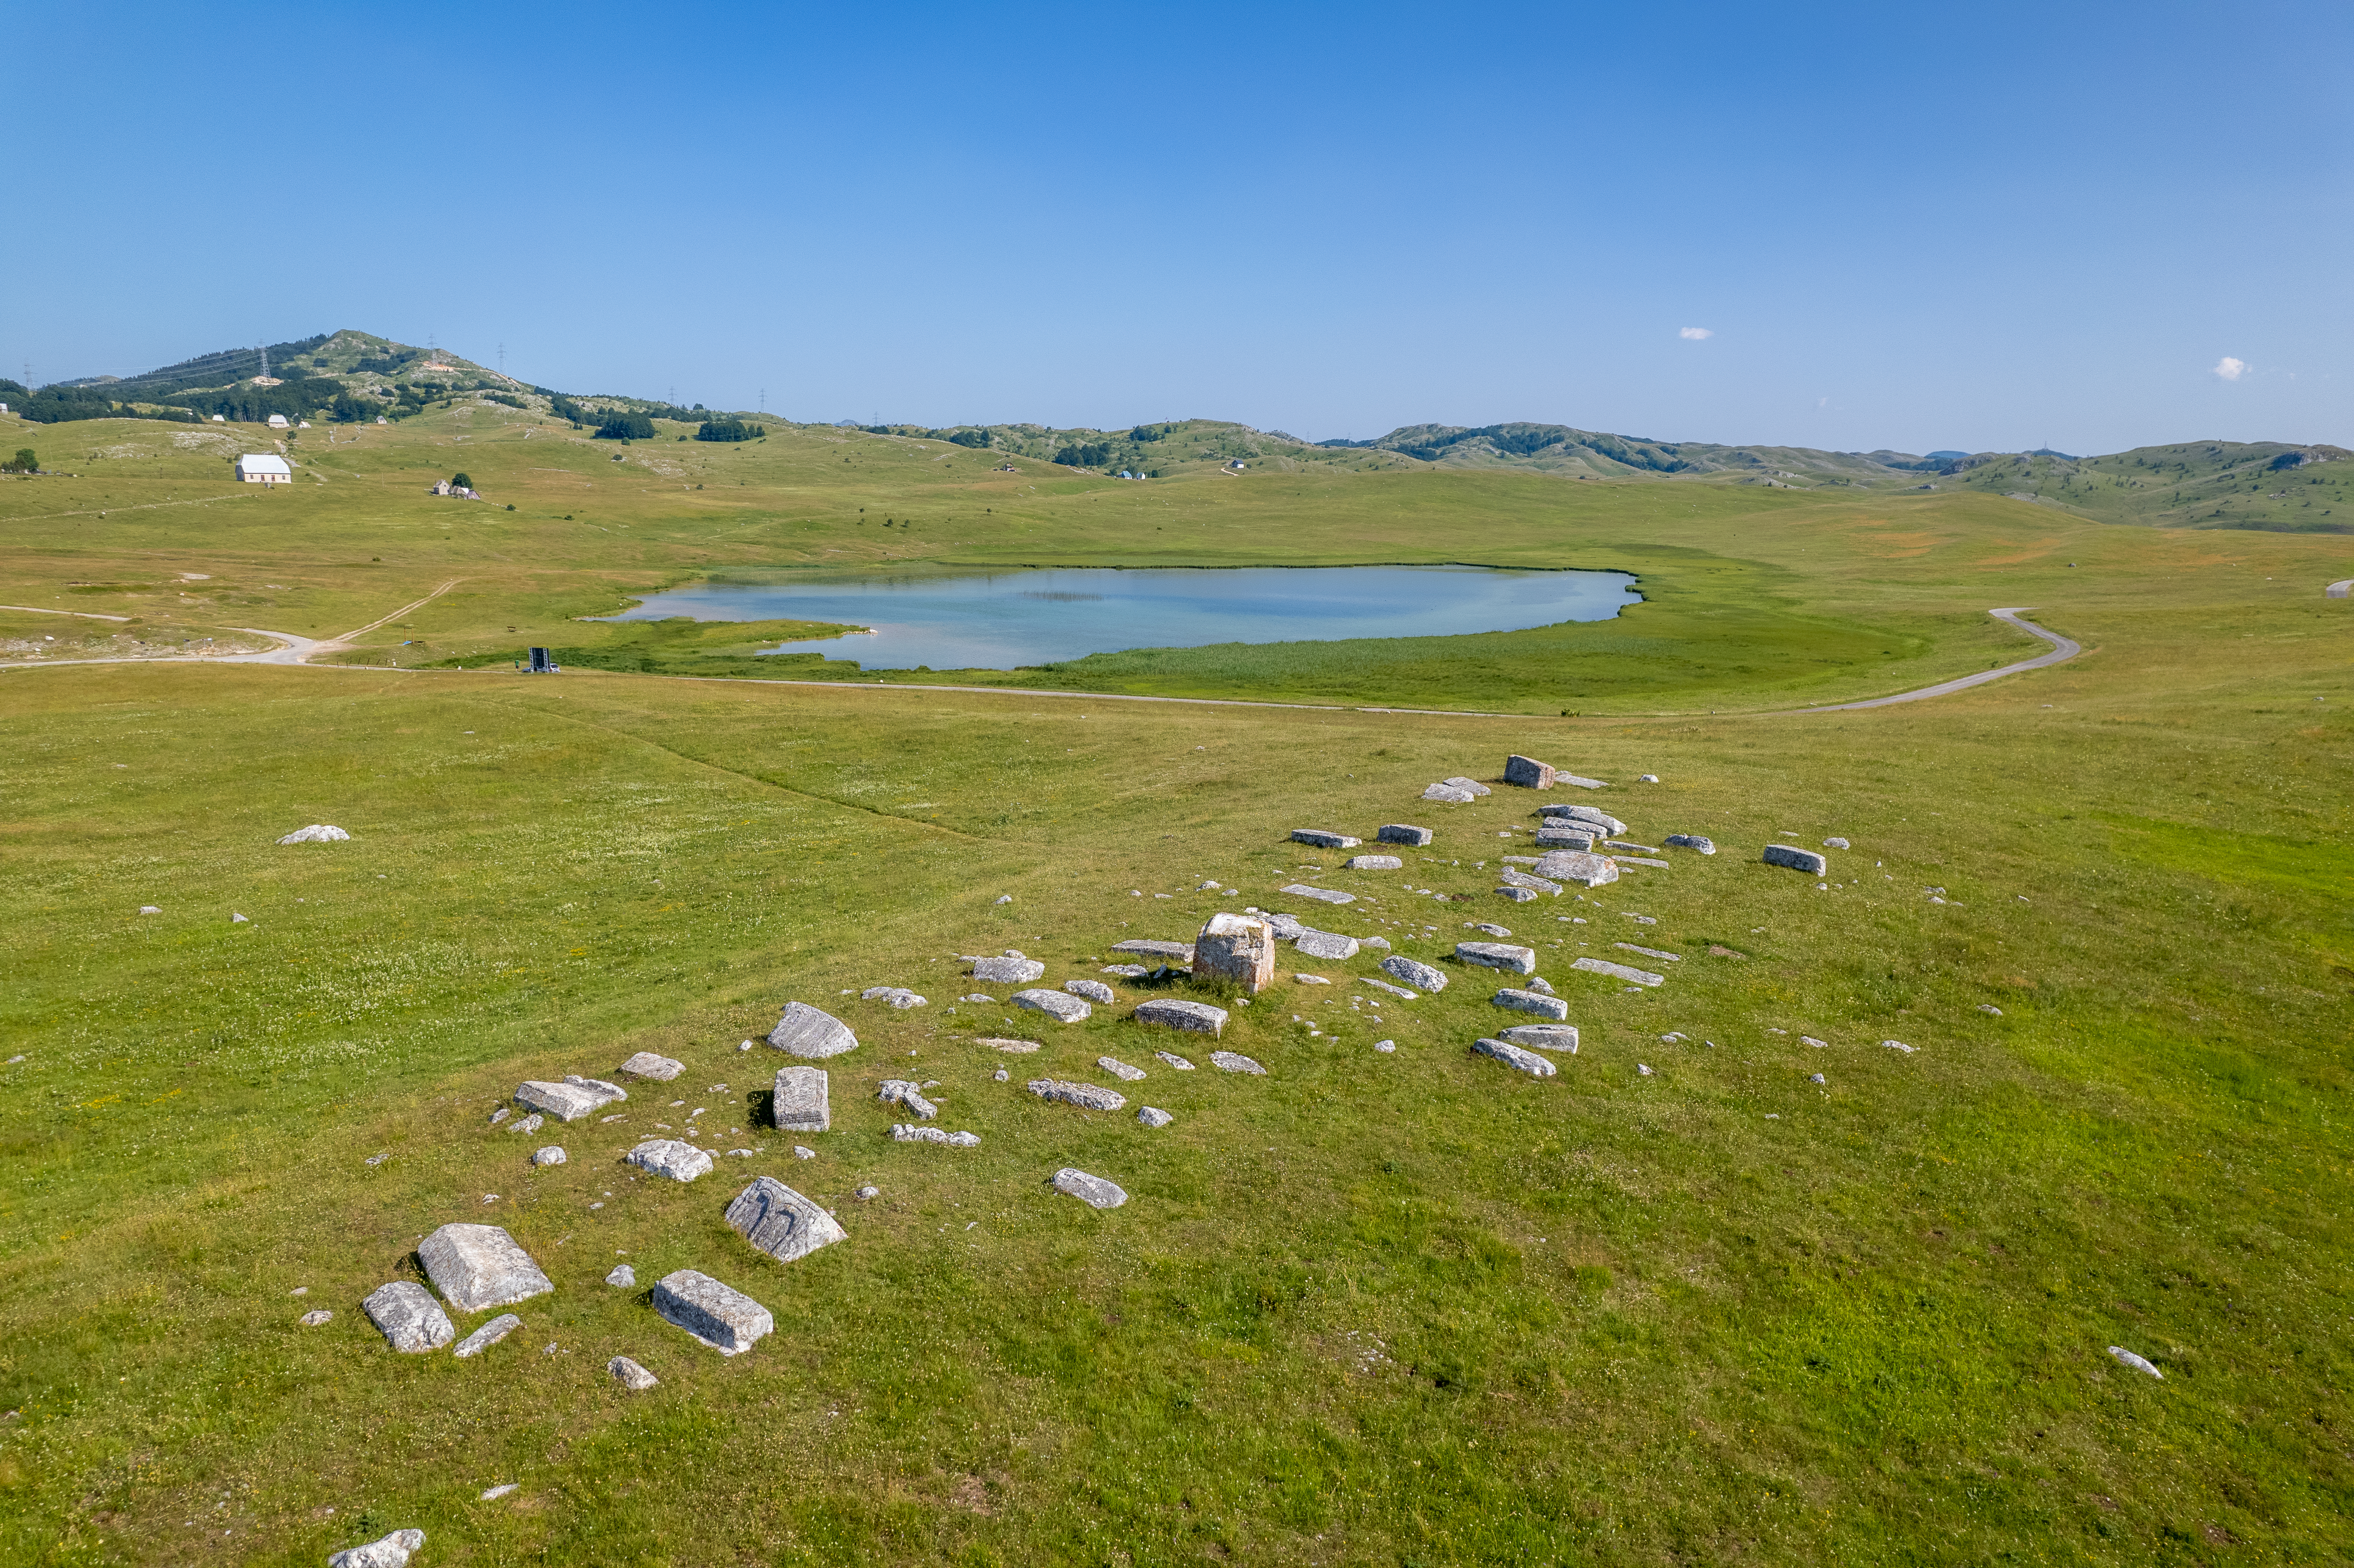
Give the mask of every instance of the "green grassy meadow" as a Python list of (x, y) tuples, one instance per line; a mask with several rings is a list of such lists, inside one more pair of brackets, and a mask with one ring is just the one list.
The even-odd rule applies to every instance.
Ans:
[[(1840, 495), (1468, 471), (1254, 475), (1126, 485), (904, 439), (779, 427), (765, 443), (588, 443), (520, 415), (431, 413), (330, 449), (303, 431), (289, 491), (233, 486), (218, 453), (123, 420), (71, 426), (79, 478), (0, 480), (1, 635), (18, 641), (69, 609), (196, 638), (242, 626), (334, 637), (455, 584), (315, 668), (126, 663), (0, 671), (11, 985), (1, 991), (0, 1201), (0, 1561), (301, 1564), (405, 1525), (427, 1531), (424, 1563), (2329, 1563), (2349, 1555), (2349, 998), (2354, 998), (2349, 608), (2320, 587), (2354, 570), (2327, 536), (2143, 530), (1980, 494)], [(1121, 654), (956, 682), (1090, 690), (1086, 697), (794, 685), (843, 666), (748, 654), (799, 630), (578, 620), (695, 576), (822, 566), (1446, 561), (1634, 569), (1647, 602), (1613, 622), (1488, 637)], [(1453, 963), (1449, 988), (1409, 1003), (1357, 982), (1378, 959), (1299, 963), (1225, 1031), (1269, 1075), (1174, 1073), (1125, 1004), (1071, 1027), (974, 1002), (956, 955), (1022, 948), (1058, 984), (1249, 903), (1438, 961), (1485, 920), (1536, 948), (1585, 1042), (1543, 1081), (1472, 1054), (1498, 976)], [(1437, 777), (1494, 777), (1516, 749), (1598, 778), (1634, 841), (1706, 832), (1722, 850), (1518, 906), (1493, 895), (1499, 855), (1532, 853), (1528, 791), (1449, 807), (1416, 799)], [(358, 1308), (440, 1224), (504, 1224), (557, 1282), (479, 1359), (391, 1353)], [(779, 1054), (739, 1051), (795, 999), (835, 1011), (863, 1046), (831, 1062), (834, 1126), (807, 1163), (759, 1116)], [(688, 1064), (599, 1120), (516, 1136), (487, 1120), (524, 1077), (604, 1075), (641, 1048)], [(653, 1317), (644, 1287), (692, 1266), (760, 1299), (778, 1331), (725, 1360)], [(746, 1247), (719, 1211), (762, 1172), (838, 1209), (850, 1240), (784, 1266)], [(1769, 711), (1899, 691), (2041, 651), (1985, 616), (2002, 604), (2085, 643), (2079, 660), (1924, 704), (1816, 716)], [(738, 1158), (690, 1185), (633, 1179), (620, 1154), (698, 1107)], [(1105, 1081), (1104, 1054), (1149, 1069), (1123, 1093), (1176, 1114), (1166, 1129), (1032, 1098), (1028, 1076)], [(1348, 873), (1289, 829), (1436, 828), (1400, 873)], [(892, 1143), (875, 1083), (937, 1079), (941, 1126), (980, 1132), (975, 1150)], [(1634, 992), (1568, 967), (1626, 942), (1678, 952), (1665, 986)], [(1757, 863), (1759, 846), (1838, 836), (1828, 885)], [(1098, 1213), (1044, 1186), (1066, 1164), (1119, 1181), (1131, 1201)], [(563, 677), (515, 676), (506, 659), (532, 642), (572, 651)], [(1132, 702), (1153, 694), (1325, 703), (1320, 710)], [(423, 487), (462, 465), (490, 501), (437, 501)], [(905, 1013), (841, 993), (888, 983), (931, 999)], [(1281, 896), (1294, 879), (1359, 895), (1340, 911)], [(602, 1371), (621, 1353), (663, 1380), (632, 1396)], [(1520, 718), (1355, 712), (1379, 705), (1505, 710)], [(316, 821), (352, 842), (279, 847)]]

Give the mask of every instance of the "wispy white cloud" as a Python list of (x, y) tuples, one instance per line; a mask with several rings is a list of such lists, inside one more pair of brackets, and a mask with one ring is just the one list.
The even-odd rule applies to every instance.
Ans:
[(2221, 358), (2212, 369), (2212, 374), (2221, 379), (2232, 382), (2240, 380), (2249, 368), (2245, 361), (2227, 355)]
[(1680, 337), (1686, 340), (1698, 341), (1708, 339), (1714, 335), (1712, 330), (1702, 327), (1688, 326), (1680, 329)]

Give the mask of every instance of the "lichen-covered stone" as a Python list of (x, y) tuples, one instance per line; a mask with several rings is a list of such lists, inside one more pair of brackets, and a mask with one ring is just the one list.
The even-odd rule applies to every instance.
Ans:
[(1157, 1128), (1171, 1125), (1174, 1118), (1171, 1112), (1160, 1108), (1148, 1106), (1140, 1107), (1137, 1117), (1140, 1123), (1147, 1128)]
[(725, 1212), (726, 1222), (754, 1246), (782, 1262), (791, 1262), (830, 1245), (846, 1239), (846, 1232), (822, 1207), (773, 1178), (763, 1176), (749, 1185), (731, 1202)]
[(1303, 928), (1295, 939), (1295, 948), (1302, 957), (1331, 960), (1340, 960), (1354, 958), (1361, 948), (1357, 938), (1341, 934)]
[(1075, 980), (1065, 982), (1063, 990), (1067, 993), (1097, 1004), (1110, 1004), (1117, 1001), (1116, 993), (1107, 985), (1099, 981), (1086, 980)]
[(1189, 965), (1193, 962), (1194, 949), (1192, 944), (1168, 940), (1137, 938), (1124, 940), (1112, 945), (1110, 951), (1136, 954), (1159, 958), (1178, 965)]
[(406, 1568), (412, 1554), (422, 1547), (426, 1537), (421, 1530), (410, 1528), (395, 1531), (374, 1542), (335, 1552), (328, 1559), (328, 1568)]
[(1463, 962), (1524, 974), (1533, 974), (1536, 965), (1536, 956), (1532, 948), (1498, 942), (1460, 942), (1456, 945), (1455, 957)]
[(821, 1010), (799, 1001), (789, 1003), (779, 1023), (767, 1037), (768, 1045), (804, 1058), (825, 1059), (857, 1048), (858, 1041), (847, 1025)]
[(1126, 1097), (1115, 1090), (1095, 1085), (1046, 1078), (1028, 1082), (1025, 1087), (1042, 1099), (1065, 1103), (1088, 1109), (1112, 1111), (1123, 1108), (1127, 1103)]
[(1619, 868), (1606, 857), (1575, 850), (1556, 850), (1541, 856), (1532, 869), (1537, 876), (1594, 887), (1615, 882), (1619, 878)]
[(463, 1312), (472, 1313), (516, 1303), (554, 1290), (553, 1284), (526, 1252), (500, 1226), (477, 1224), (449, 1224), (437, 1229), (419, 1245), (418, 1255), (429, 1278), (443, 1297)]
[(1378, 831), (1377, 837), (1380, 842), (1416, 847), (1426, 847), (1433, 842), (1433, 831), (1424, 827), (1402, 823), (1383, 825)]
[(1500, 881), (1507, 885), (1550, 896), (1557, 896), (1564, 891), (1561, 884), (1525, 873), (1507, 865), (1499, 874)]
[(667, 1082), (678, 1076), (684, 1066), (678, 1061), (648, 1052), (638, 1052), (626, 1060), (616, 1069), (620, 1074), (652, 1080)]
[(1058, 1191), (1075, 1197), (1095, 1208), (1106, 1210), (1120, 1206), (1129, 1199), (1126, 1192), (1111, 1181), (1072, 1168), (1065, 1168), (1055, 1174), (1051, 1184)]
[(1478, 798), (1472, 791), (1449, 784), (1441, 782), (1429, 785), (1420, 798), (1426, 800), (1447, 803), (1470, 803)]
[(1195, 1071), (1193, 1065), (1186, 1059), (1165, 1051), (1155, 1052), (1156, 1058), (1177, 1071)]
[(1565, 1019), (1568, 1011), (1566, 1001), (1551, 994), (1527, 990), (1507, 988), (1498, 991), (1491, 999), (1492, 1005), (1554, 1020)]
[(806, 1065), (791, 1065), (779, 1068), (775, 1075), (771, 1100), (772, 1121), (779, 1129), (819, 1133), (830, 1130), (830, 1078), (826, 1069)]
[(904, 1142), (927, 1142), (956, 1147), (977, 1147), (981, 1140), (978, 1135), (968, 1130), (951, 1132), (936, 1127), (903, 1123), (893, 1125), (889, 1130), (892, 1139)]
[(452, 1354), (458, 1358), (471, 1358), (496, 1344), (522, 1325), (522, 1319), (511, 1313), (504, 1314), (483, 1324), (455, 1346)]
[(1196, 938), (1193, 966), (1196, 979), (1234, 984), (1248, 994), (1257, 994), (1274, 982), (1276, 935), (1270, 922), (1252, 916), (1222, 912), (1210, 916)]
[(1551, 1061), (1533, 1052), (1505, 1041), (1482, 1037), (1475, 1043), (1472, 1050), (1536, 1077), (1554, 1076), (1557, 1069)]
[(1524, 903), (1535, 901), (1540, 895), (1531, 889), (1508, 884), (1500, 885), (1494, 890), (1497, 894), (1514, 903)]
[(1280, 891), (1288, 895), (1306, 898), (1337, 906), (1355, 903), (1355, 895), (1337, 890), (1323, 889), (1299, 884), (1285, 885)]
[(524, 1081), (514, 1095), (516, 1101), (532, 1110), (557, 1117), (560, 1120), (569, 1122), (595, 1113), (612, 1097), (586, 1086), (568, 1082)]
[(1581, 957), (1573, 962), (1574, 969), (1647, 986), (1658, 986), (1663, 983), (1664, 976), (1597, 959)]
[(395, 1351), (406, 1353), (421, 1353), (447, 1346), (455, 1336), (454, 1327), (443, 1308), (425, 1287), (411, 1281), (394, 1281), (380, 1287), (362, 1301), (363, 1310)]
[(664, 1277), (652, 1289), (652, 1303), (659, 1316), (726, 1355), (740, 1354), (774, 1330), (771, 1313), (752, 1298), (696, 1270), (679, 1270)]
[(559, 1146), (546, 1146), (536, 1150), (531, 1159), (534, 1167), (547, 1167), (563, 1164), (567, 1161), (567, 1151)]
[(1148, 1075), (1144, 1071), (1110, 1056), (1106, 1055), (1097, 1057), (1097, 1064), (1100, 1069), (1123, 1081), (1134, 1081), (1142, 1079)]
[(1613, 815), (1597, 808), (1581, 804), (1563, 803), (1549, 803), (1539, 808), (1536, 815), (1547, 819), (1567, 819), (1590, 823), (1605, 834), (1624, 834), (1628, 826)]
[(1762, 859), (1764, 863), (1799, 871), (1810, 875), (1823, 875), (1827, 873), (1828, 860), (1822, 853), (1789, 845), (1769, 844), (1764, 850)]
[(924, 1120), (936, 1119), (938, 1107), (921, 1092), (921, 1086), (912, 1081), (893, 1078), (885, 1080), (878, 1086), (877, 1099), (883, 1102), (899, 1104)]
[(1443, 970), (1400, 954), (1394, 954), (1381, 961), (1379, 968), (1400, 981), (1423, 992), (1436, 992), (1445, 990), (1449, 979)]
[(633, 1288), (636, 1283), (633, 1266), (628, 1264), (617, 1265), (605, 1277), (604, 1284), (618, 1288)]
[(1492, 792), (1487, 784), (1464, 776), (1455, 776), (1441, 781), (1449, 786), (1463, 789), (1477, 797), (1485, 797)]
[(1510, 1043), (1535, 1049), (1576, 1054), (1579, 1044), (1579, 1033), (1575, 1026), (1561, 1022), (1519, 1025), (1499, 1031), (1500, 1037)]
[(1075, 1023), (1089, 1018), (1092, 1010), (1088, 1002), (1078, 997), (1064, 992), (1035, 988), (1014, 992), (1010, 1000), (1013, 1005), (1044, 1013), (1063, 1023)]
[(1344, 869), (1362, 872), (1377, 871), (1395, 871), (1403, 868), (1403, 861), (1395, 856), (1384, 854), (1354, 855), (1343, 863)]
[(1595, 846), (1598, 833), (1594, 824), (1555, 820), (1542, 823), (1534, 836), (1534, 842), (1541, 850), (1562, 849), (1590, 852)]
[(1550, 789), (1554, 784), (1555, 769), (1552, 765), (1515, 753), (1508, 758), (1503, 775), (1506, 784), (1523, 788)]
[(1239, 1054), (1223, 1051), (1212, 1052), (1210, 1058), (1213, 1065), (1225, 1072), (1266, 1076), (1267, 1069), (1254, 1059)]
[(626, 1356), (616, 1356), (609, 1361), (607, 1371), (625, 1388), (633, 1392), (641, 1392), (658, 1386), (658, 1379), (640, 1363)]
[(1043, 978), (1046, 967), (1041, 962), (1023, 957), (984, 957), (973, 960), (972, 978), (984, 982), (1004, 984), (1027, 984)]
[(995, 1037), (978, 1037), (974, 1043), (1002, 1052), (1020, 1054), (1034, 1053), (1042, 1048), (1042, 1043), (1023, 1040)]
[(709, 1154), (691, 1144), (680, 1140), (657, 1139), (642, 1141), (623, 1157), (625, 1161), (649, 1172), (684, 1182), (690, 1182), (715, 1168)]
[(1712, 855), (1717, 852), (1712, 839), (1704, 835), (1677, 833), (1668, 835), (1664, 841), (1665, 845), (1691, 849), (1704, 855)]
[(1219, 1036), (1229, 1017), (1225, 1010), (1201, 1001), (1172, 998), (1154, 998), (1140, 1004), (1133, 1014), (1137, 1022)]

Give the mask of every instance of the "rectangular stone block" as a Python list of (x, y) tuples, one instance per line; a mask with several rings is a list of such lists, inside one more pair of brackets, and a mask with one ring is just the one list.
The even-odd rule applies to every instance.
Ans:
[(1337, 906), (1353, 903), (1356, 895), (1345, 892), (1295, 884), (1284, 886), (1280, 891), (1286, 895), (1311, 899)]
[(1501, 943), (1478, 942), (1458, 942), (1454, 953), (1460, 961), (1522, 974), (1533, 974), (1536, 967), (1536, 956), (1532, 948)]
[(1764, 849), (1763, 863), (1797, 870), (1808, 874), (1820, 876), (1827, 873), (1827, 859), (1821, 853), (1790, 845), (1770, 844)]
[(1203, 1002), (1182, 999), (1156, 998), (1139, 1004), (1134, 1014), (1138, 1022), (1194, 1032), (1208, 1033), (1214, 1038), (1220, 1034), (1228, 1018), (1226, 1011)]
[(530, 1109), (569, 1122), (592, 1114), (608, 1101), (608, 1097), (596, 1090), (567, 1083), (543, 1081), (524, 1081), (514, 1096), (517, 1102)]
[(1619, 876), (1618, 867), (1606, 857), (1573, 850), (1551, 851), (1538, 859), (1533, 870), (1538, 876), (1594, 887), (1617, 881)]
[(1595, 825), (1571, 821), (1554, 820), (1541, 825), (1534, 836), (1534, 842), (1542, 849), (1563, 849), (1591, 851), (1596, 843)]
[(1360, 845), (1361, 840), (1357, 837), (1330, 831), (1308, 829), (1295, 829), (1289, 834), (1291, 841), (1318, 847), (1330, 848), (1352, 848)]
[(1518, 1045), (1497, 1039), (1481, 1038), (1474, 1043), (1473, 1051), (1536, 1077), (1556, 1076), (1556, 1068), (1551, 1061)]
[(1510, 785), (1535, 789), (1551, 789), (1555, 781), (1555, 769), (1552, 765), (1521, 755), (1515, 754), (1508, 758), (1504, 771), (1504, 781)]
[(772, 1101), (772, 1120), (780, 1130), (809, 1132), (830, 1131), (829, 1075), (825, 1069), (798, 1064), (779, 1068), (775, 1075)]
[(1646, 986), (1658, 986), (1663, 983), (1664, 976), (1601, 959), (1583, 957), (1575, 959), (1571, 968)]
[(1434, 832), (1426, 828), (1406, 824), (1385, 824), (1377, 831), (1379, 842), (1416, 847), (1426, 847), (1433, 842)]
[(1361, 947), (1356, 938), (1345, 935), (1308, 929), (1300, 932), (1294, 944), (1297, 951), (1304, 957), (1327, 960), (1341, 960), (1356, 957)]
[(1580, 1044), (1577, 1027), (1563, 1022), (1515, 1025), (1499, 1032), (1500, 1037), (1511, 1043), (1540, 1050), (1576, 1054)]
[(1556, 1021), (1566, 1019), (1567, 1004), (1564, 999), (1547, 993), (1507, 988), (1500, 991), (1491, 998), (1492, 1005)]
[(762, 1176), (732, 1200), (725, 1213), (726, 1221), (755, 1247), (783, 1262), (791, 1262), (847, 1237), (843, 1229), (822, 1207), (773, 1178)]
[(450, 1224), (434, 1230), (418, 1247), (419, 1257), (437, 1290), (461, 1311), (471, 1313), (515, 1303), (554, 1290), (552, 1283), (530, 1256), (501, 1226), (475, 1224)]
[(1135, 954), (1163, 959), (1175, 965), (1190, 965), (1194, 959), (1193, 945), (1176, 941), (1141, 938), (1124, 940), (1112, 945), (1110, 951)]
[(1353, 871), (1393, 871), (1402, 869), (1403, 862), (1396, 856), (1383, 854), (1365, 854), (1350, 857), (1344, 863), (1343, 868)]
[(1606, 834), (1621, 834), (1627, 831), (1626, 824), (1609, 813), (1597, 808), (1581, 804), (1548, 803), (1539, 808), (1537, 814), (1543, 819), (1566, 819), (1592, 823)]
[(1247, 994), (1257, 994), (1273, 983), (1276, 943), (1274, 929), (1267, 921), (1252, 916), (1223, 912), (1213, 916), (1204, 926), (1194, 943), (1193, 971), (1196, 980), (1211, 980), (1236, 985)]
[(752, 1298), (698, 1271), (684, 1268), (667, 1276), (653, 1287), (651, 1300), (659, 1316), (726, 1355), (740, 1354), (774, 1330), (772, 1314)]

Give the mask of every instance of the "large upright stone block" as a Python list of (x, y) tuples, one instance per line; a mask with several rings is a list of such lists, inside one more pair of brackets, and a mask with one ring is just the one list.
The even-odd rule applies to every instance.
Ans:
[(500, 1226), (477, 1224), (449, 1224), (436, 1230), (419, 1245), (418, 1253), (430, 1280), (442, 1296), (461, 1311), (472, 1313), (514, 1304), (553, 1290), (553, 1284), (525, 1251)]
[(1515, 753), (1508, 758), (1504, 772), (1504, 780), (1507, 784), (1532, 789), (1551, 789), (1555, 781), (1555, 769), (1553, 765)]
[(1257, 994), (1273, 984), (1277, 939), (1273, 928), (1267, 921), (1252, 916), (1223, 912), (1212, 916), (1202, 928), (1194, 943), (1193, 978), (1220, 980), (1238, 986), (1247, 994)]
[(783, 1131), (824, 1132), (830, 1129), (829, 1076), (825, 1069), (796, 1064), (779, 1068), (775, 1075), (771, 1106), (773, 1124)]

